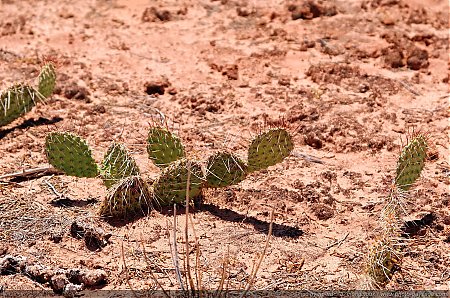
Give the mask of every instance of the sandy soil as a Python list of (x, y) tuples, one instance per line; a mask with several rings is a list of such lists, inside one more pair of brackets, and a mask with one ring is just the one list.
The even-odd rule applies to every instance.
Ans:
[[(256, 289), (357, 289), (365, 287), (364, 270), (368, 248), (377, 235), (378, 217), (394, 174), (399, 148), (412, 128), (429, 132), (434, 140), (436, 155), (428, 162), (422, 178), (408, 203), (406, 220), (420, 219), (431, 213), (432, 220), (419, 227), (409, 240), (401, 267), (387, 287), (391, 289), (450, 289), (450, 241), (448, 55), (448, 0), (377, 0), (327, 1), (313, 6), (307, 1), (182, 0), (178, 1), (121, 0), (41, 1), (0, 0), (0, 77), (2, 90), (14, 82), (36, 78), (44, 56), (56, 57), (58, 64), (58, 87), (50, 101), (0, 130), (0, 175), (47, 165), (44, 150), (45, 135), (50, 131), (66, 129), (87, 138), (99, 162), (112, 140), (122, 141), (130, 148), (145, 176), (156, 177), (158, 170), (148, 159), (145, 149), (145, 137), (151, 121), (163, 114), (182, 139), (191, 155), (204, 159), (218, 149), (229, 148), (245, 157), (246, 147), (263, 123), (272, 123), (284, 115), (295, 135), (295, 153), (282, 163), (251, 176), (237, 186), (205, 193), (204, 205), (194, 212), (193, 217), (200, 246), (204, 288), (213, 290), (221, 280), (223, 258), (229, 255), (229, 288), (236, 289), (244, 285), (258, 256), (262, 253), (267, 236), (271, 209), (275, 208), (273, 237), (254, 284)], [(0, 254), (27, 256), (27, 262), (55, 269), (79, 268), (105, 270), (108, 281), (98, 289), (157, 289), (150, 270), (166, 288), (177, 289), (177, 285), (167, 233), (173, 222), (172, 210), (154, 211), (148, 216), (120, 225), (112, 225), (96, 217), (96, 209), (106, 193), (100, 179), (80, 179), (56, 175), (0, 182)], [(88, 222), (112, 234), (109, 245), (96, 250), (70, 235), (70, 226), (75, 219)], [(0, 275), (0, 289), (49, 289), (49, 284), (40, 284), (23, 274)], [(184, 249), (183, 235), (185, 219), (180, 215), (177, 235), (180, 251)], [(122, 258), (128, 266), (128, 285)], [(143, 259), (143, 243), (149, 262)], [(58, 197), (49, 185), (62, 195)]]

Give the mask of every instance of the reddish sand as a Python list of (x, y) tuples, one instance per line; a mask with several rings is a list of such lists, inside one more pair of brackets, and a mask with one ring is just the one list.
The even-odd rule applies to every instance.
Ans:
[[(273, 236), (255, 281), (255, 289), (357, 289), (366, 287), (364, 275), (366, 254), (377, 235), (378, 218), (394, 174), (400, 146), (413, 129), (428, 132), (432, 137), (438, 157), (430, 160), (406, 207), (405, 220), (420, 219), (430, 213), (434, 214), (432, 222), (418, 229), (407, 245), (401, 268), (386, 287), (390, 289), (450, 289), (450, 241), (448, 55), (448, 0), (378, 0), (326, 1), (310, 10), (306, 2), (222, 0), (115, 1), (26, 1), (0, 0), (0, 89), (20, 80), (34, 80), (44, 56), (54, 56), (59, 63), (57, 90), (48, 102), (0, 130), (0, 175), (48, 165), (44, 151), (45, 136), (50, 131), (65, 130), (77, 133), (87, 139), (93, 149), (95, 160), (100, 161), (112, 140), (123, 141), (134, 155), (145, 177), (156, 177), (159, 171), (148, 159), (144, 142), (150, 122), (163, 114), (182, 139), (190, 155), (203, 159), (219, 149), (228, 148), (245, 157), (247, 145), (264, 122), (272, 123), (284, 115), (295, 136), (295, 152), (282, 163), (250, 176), (238, 185), (205, 193), (204, 205), (193, 213), (196, 235), (199, 239), (204, 288), (215, 289), (221, 280), (223, 258), (228, 254), (229, 289), (237, 289), (245, 285), (253, 265), (264, 249), (272, 206), (275, 210)], [(0, 183), (0, 256), (5, 253), (26, 256), (29, 262), (54, 268), (104, 269), (109, 277), (104, 289), (157, 289), (149, 271), (153, 271), (164, 288), (178, 289), (167, 233), (173, 222), (171, 211), (153, 211), (150, 215), (120, 226), (109, 224), (95, 215), (106, 190), (99, 179), (82, 179), (55, 175), (13, 182), (6, 180)], [(110, 244), (98, 251), (89, 250), (84, 242), (69, 235), (73, 219), (85, 220), (111, 233)], [(48, 284), (39, 284), (23, 274), (0, 275), (0, 289), (50, 289)], [(184, 216), (179, 216), (178, 247), (183, 252)], [(69, 200), (60, 201), (49, 184)], [(127, 263), (129, 284), (124, 271), (123, 258)], [(142, 243), (150, 262), (143, 259)], [(190, 229), (191, 246), (195, 236)]]

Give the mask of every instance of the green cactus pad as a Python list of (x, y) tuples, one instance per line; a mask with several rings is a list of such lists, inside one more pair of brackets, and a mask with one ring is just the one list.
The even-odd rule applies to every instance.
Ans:
[(99, 209), (99, 216), (107, 216), (115, 218), (124, 218), (127, 216), (148, 210), (152, 203), (153, 195), (151, 190), (143, 179), (139, 176), (130, 176), (121, 180), (110, 188), (106, 196)]
[(282, 161), (290, 154), (294, 147), (292, 138), (286, 130), (281, 128), (275, 128), (259, 135), (253, 140), (248, 150), (248, 171), (249, 173), (263, 169), (265, 169)]
[(246, 165), (236, 156), (230, 153), (224, 152), (218, 152), (208, 158), (207, 164), (206, 173), (207, 186), (213, 188), (225, 187), (236, 184), (242, 181), (246, 176)]
[(98, 174), (98, 167), (94, 160), (90, 149), (85, 140), (78, 136), (67, 132), (54, 132), (47, 135), (46, 140), (46, 152), (49, 163), (66, 174), (71, 176), (82, 177), (96, 177)]
[(37, 102), (42, 101), (43, 97), (32, 87), (24, 84), (17, 84), (7, 89), (0, 93), (0, 127), (8, 124), (12, 122), (16, 119), (28, 112), (33, 108)]
[(189, 192), (190, 198), (195, 198), (200, 194), (202, 185), (204, 181), (202, 170), (200, 165), (193, 161), (189, 161), (185, 159), (181, 159), (170, 164), (168, 167), (164, 168), (159, 178), (154, 183), (154, 193), (156, 201), (162, 206), (166, 206), (175, 203), (181, 204), (185, 203), (186, 197), (186, 189), (188, 173), (187, 164), (190, 163), (190, 190)]
[(427, 154), (428, 145), (426, 137), (422, 135), (417, 135), (404, 147), (400, 155), (397, 165), (395, 183), (398, 187), (404, 190), (408, 190), (415, 182), (420, 176), (421, 172), (424, 167)]
[(53, 63), (50, 62), (45, 64), (42, 68), (40, 73), (38, 77), (38, 90), (40, 94), (46, 98), (47, 98), (52, 94), (56, 84), (56, 73), (55, 68)]
[(164, 167), (168, 165), (172, 162), (180, 159), (185, 157), (184, 148), (179, 138), (167, 130), (163, 128), (157, 127), (152, 127), (148, 133), (147, 146), (147, 150), (150, 160), (151, 158), (158, 167)]
[(133, 176), (139, 176), (140, 172), (138, 167), (134, 159), (129, 154), (125, 146), (116, 142), (112, 143), (104, 157), (103, 161), (100, 168), (100, 172), (107, 188), (109, 188), (114, 184), (126, 177)]

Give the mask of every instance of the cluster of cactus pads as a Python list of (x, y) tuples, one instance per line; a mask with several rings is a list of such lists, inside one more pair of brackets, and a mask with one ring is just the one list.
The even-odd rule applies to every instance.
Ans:
[(194, 198), (200, 195), (203, 188), (217, 188), (235, 185), (244, 179), (250, 173), (267, 168), (280, 162), (290, 154), (294, 147), (292, 138), (285, 128), (273, 128), (259, 135), (252, 141), (248, 151), (247, 164), (234, 154), (224, 151), (216, 153), (209, 157), (205, 163), (187, 158), (182, 142), (177, 136), (164, 127), (154, 126), (149, 129), (147, 141), (147, 150), (149, 157), (161, 170), (160, 175), (152, 182), (146, 181), (142, 178), (138, 166), (123, 144), (113, 142), (104, 157), (102, 162), (99, 166), (93, 159), (91, 150), (84, 139), (74, 134), (65, 132), (54, 132), (47, 135), (46, 140), (46, 152), (49, 162), (56, 168), (68, 175), (79, 177), (101, 177), (109, 191), (101, 206), (98, 215), (119, 218), (156, 205), (167, 206), (175, 203), (182, 204), (186, 201), (186, 191), (189, 191), (189, 197)]
[(423, 134), (416, 134), (411, 137), (406, 146), (404, 146), (401, 152), (397, 163), (396, 174), (389, 196), (386, 200), (380, 219), (381, 228), (381, 232), (376, 242), (370, 249), (368, 259), (367, 272), (371, 280), (372, 286), (379, 288), (384, 287), (392, 278), (393, 274), (399, 267), (401, 261), (402, 249), (401, 241), (399, 241), (401, 233), (400, 229), (403, 223), (402, 219), (403, 203), (410, 197), (409, 192), (412, 187), (420, 176), (425, 164), (429, 147), (429, 140), (427, 136)]
[(52, 94), (56, 83), (56, 74), (54, 64), (51, 62), (46, 62), (42, 68), (37, 80), (38, 80), (37, 88), (25, 83), (21, 83), (15, 84), (0, 93), (0, 127), (8, 124), (30, 111), (36, 104), (43, 101)]

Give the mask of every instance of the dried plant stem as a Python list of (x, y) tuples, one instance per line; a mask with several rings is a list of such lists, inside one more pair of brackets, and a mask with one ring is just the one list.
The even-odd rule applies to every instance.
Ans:
[(173, 225), (173, 252), (172, 257), (175, 269), (177, 275), (177, 279), (179, 283), (181, 291), (185, 291), (179, 266), (177, 243), (176, 233), (177, 227), (176, 206), (176, 204), (174, 204), (174, 205), (174, 213), (173, 218), (174, 216)]
[(268, 248), (272, 233), (273, 226), (274, 212), (274, 208), (273, 208), (271, 213), (269, 230), (264, 249), (254, 269), (251, 274), (250, 278), (245, 289), (245, 290), (241, 296), (242, 297), (244, 297), (252, 286), (254, 282), (255, 277), (263, 260)]
[(144, 259), (148, 266), (150, 271), (150, 275), (153, 280), (161, 289), (166, 297), (170, 297), (166, 290), (164, 288), (158, 280), (153, 271), (151, 268), (150, 263), (147, 257), (144, 244), (142, 240), (141, 239), (141, 243), (140, 241), (142, 247), (144, 258)]
[(138, 297), (131, 284), (129, 279), (128, 270), (125, 259), (124, 249), (124, 245), (122, 240), (121, 245), (121, 251), (122, 257), (125, 273), (125, 275), (126, 281), (135, 298), (139, 298)]
[(26, 177), (31, 175), (42, 174), (60, 174), (61, 172), (53, 167), (49, 166), (51, 167), (42, 167), (30, 169), (25, 169), (19, 172), (18, 172), (7, 174), (0, 176), (0, 180), (2, 180), (14, 178), (21, 178)]
[(185, 240), (186, 268), (186, 275), (189, 282), (190, 288), (191, 290), (195, 290), (195, 285), (191, 275), (191, 272), (189, 258), (189, 237), (188, 233), (189, 221), (189, 206), (190, 202), (189, 193), (190, 187), (191, 169), (191, 165), (189, 160), (187, 163), (187, 174), (186, 191), (185, 224)]

